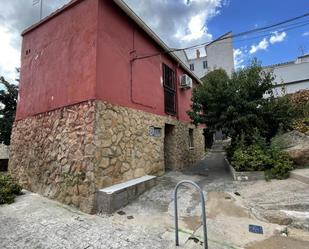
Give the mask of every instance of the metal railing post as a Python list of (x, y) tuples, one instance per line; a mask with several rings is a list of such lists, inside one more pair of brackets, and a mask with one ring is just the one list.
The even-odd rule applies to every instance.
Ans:
[(178, 189), (181, 185), (186, 184), (190, 184), (194, 186), (199, 192), (200, 193), (200, 197), (202, 208), (202, 216), (203, 224), (204, 244), (204, 249), (208, 249), (207, 229), (206, 224), (206, 218), (205, 205), (205, 201), (204, 197), (203, 192), (201, 189), (195, 182), (187, 180), (182, 180), (184, 181), (180, 181), (176, 186), (174, 192), (174, 197), (175, 217), (175, 230), (176, 246), (179, 246), (179, 242), (178, 223), (178, 212), (177, 193)]

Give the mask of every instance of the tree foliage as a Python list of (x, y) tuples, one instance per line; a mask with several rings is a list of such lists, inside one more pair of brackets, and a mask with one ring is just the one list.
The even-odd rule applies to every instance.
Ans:
[(10, 143), (10, 139), (12, 128), (13, 123), (15, 118), (16, 109), (18, 93), (18, 85), (9, 83), (10, 82), (6, 81), (4, 77), (0, 77), (0, 84), (5, 88), (1, 90), (0, 91), (0, 106), (1, 104), (0, 113), (0, 142), (2, 142), (7, 145), (11, 144)]
[(188, 113), (195, 124), (204, 123), (213, 131), (221, 129), (224, 133), (232, 138), (232, 142), (243, 133), (247, 141), (251, 139), (253, 133), (257, 131), (269, 141), (277, 132), (280, 127), (285, 129), (290, 126), (293, 116), (293, 108), (291, 107), (289, 99), (285, 97), (275, 98), (272, 92), (272, 82), (274, 78), (271, 72), (265, 72), (257, 61), (254, 59), (248, 67), (235, 72), (230, 77), (221, 69), (215, 70), (209, 73), (202, 79), (203, 83), (194, 89), (192, 101), (193, 101), (192, 110)]

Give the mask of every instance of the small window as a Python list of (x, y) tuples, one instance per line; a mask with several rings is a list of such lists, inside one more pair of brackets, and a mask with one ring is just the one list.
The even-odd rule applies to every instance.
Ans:
[(190, 70), (193, 71), (194, 71), (194, 64), (192, 64), (194, 63), (190, 64)]
[(189, 148), (194, 148), (194, 140), (193, 129), (189, 129)]
[(203, 61), (203, 68), (206, 69), (207, 69), (208, 65), (207, 66), (207, 61)]

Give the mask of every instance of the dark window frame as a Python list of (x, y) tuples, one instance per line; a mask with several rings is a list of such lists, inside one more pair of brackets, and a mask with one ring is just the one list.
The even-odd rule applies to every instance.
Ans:
[(176, 76), (174, 71), (170, 67), (163, 63), (162, 65), (163, 71), (163, 77), (164, 97), (164, 105), (165, 113), (174, 116), (176, 115)]
[(193, 71), (194, 71), (194, 63), (192, 63), (188, 66), (190, 66), (190, 70)]
[(203, 61), (203, 69), (207, 69), (208, 67), (208, 62), (207, 61)]

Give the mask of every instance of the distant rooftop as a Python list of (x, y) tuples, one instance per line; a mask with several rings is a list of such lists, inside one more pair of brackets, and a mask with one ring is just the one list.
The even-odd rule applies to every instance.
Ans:
[(293, 64), (297, 64), (307, 62), (309, 62), (309, 54), (307, 54), (297, 57), (297, 59), (292, 61), (289, 61), (281, 63), (273, 64), (266, 66), (264, 66), (264, 68), (268, 68), (282, 66)]

